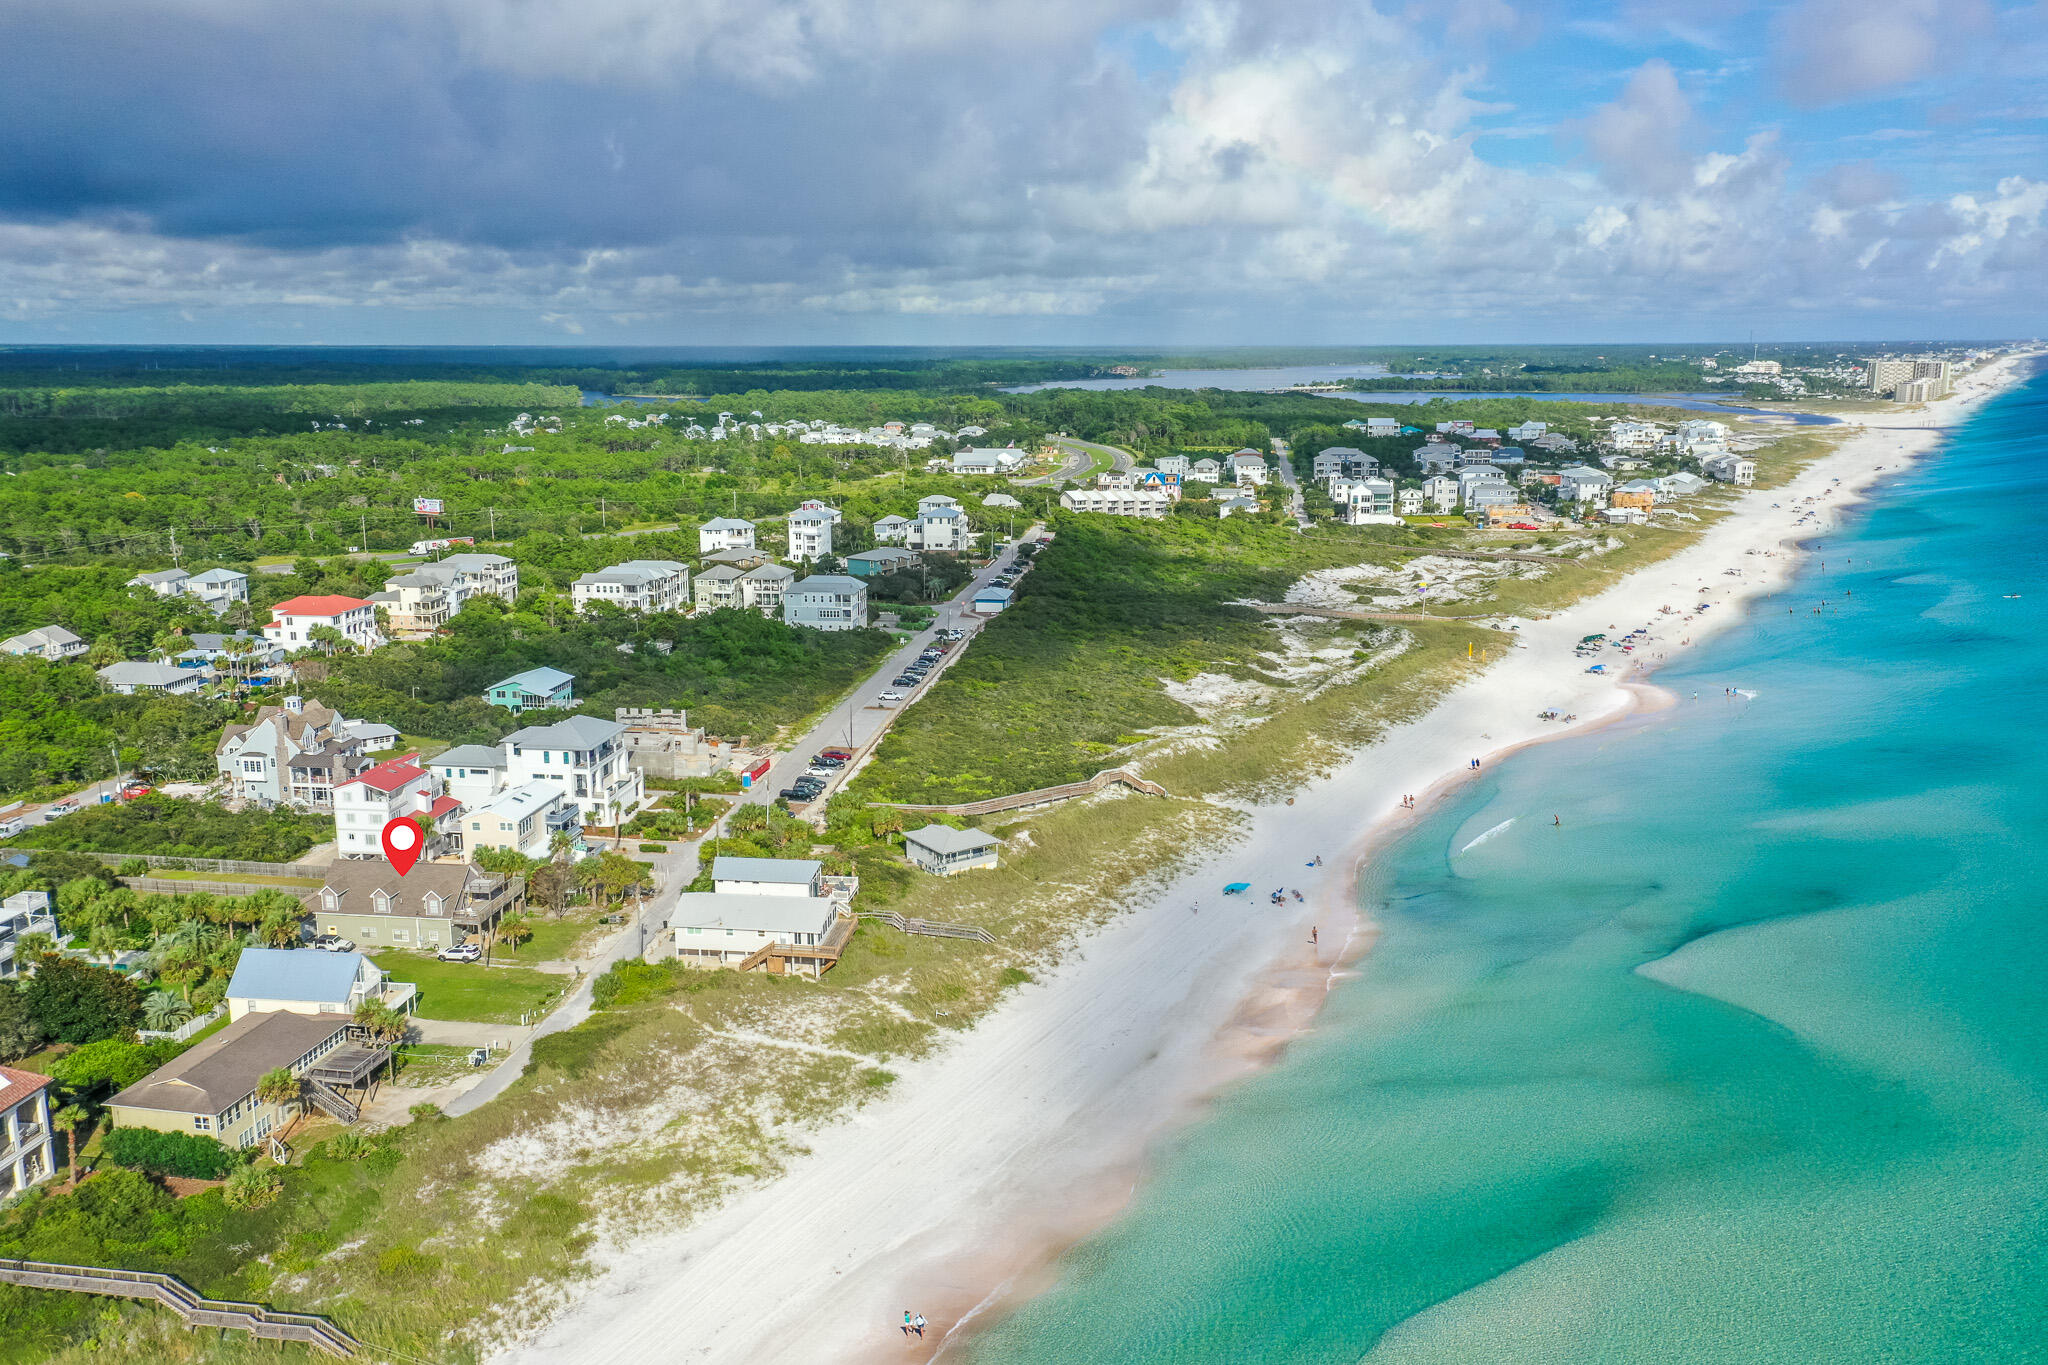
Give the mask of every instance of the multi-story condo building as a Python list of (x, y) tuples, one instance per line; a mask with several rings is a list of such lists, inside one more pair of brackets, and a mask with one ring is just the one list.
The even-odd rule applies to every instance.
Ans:
[(626, 610), (640, 612), (670, 612), (687, 610), (690, 604), (690, 571), (680, 562), (656, 560), (635, 560), (614, 565), (579, 577), (571, 585), (572, 603), (580, 613), (596, 602), (607, 602)]
[(336, 630), (347, 640), (368, 651), (383, 643), (375, 620), (373, 604), (367, 600), (335, 595), (293, 597), (272, 607), (272, 622), (263, 628), (265, 638), (292, 651), (316, 647), (310, 632), (323, 627)]

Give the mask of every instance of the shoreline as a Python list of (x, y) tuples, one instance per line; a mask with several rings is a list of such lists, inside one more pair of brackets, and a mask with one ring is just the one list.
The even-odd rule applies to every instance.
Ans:
[[(1691, 545), (1542, 620), (1522, 622), (1517, 649), (1297, 793), (1295, 806), (1257, 806), (1244, 840), (1177, 877), (1166, 891), (1081, 941), (1057, 971), (1021, 990), (939, 1054), (907, 1066), (894, 1094), (818, 1132), (781, 1178), (740, 1194), (687, 1229), (596, 1253), (602, 1271), (538, 1339), (499, 1353), (498, 1359), (592, 1362), (622, 1358), (810, 1362), (953, 1358), (967, 1338), (1052, 1282), (1060, 1255), (1129, 1204), (1160, 1142), (1214, 1105), (1233, 1083), (1275, 1061), (1373, 945), (1379, 929), (1359, 908), (1372, 857), (1475, 774), (1459, 764), (1477, 756), (1482, 766), (1537, 742), (1577, 735), (1681, 701), (1645, 676), (1745, 615), (1741, 609), (1782, 588), (1839, 518), (1885, 473), (1916, 460), (1943, 438), (1939, 427), (1865, 423), (1781, 489), (1755, 490)], [(1643, 648), (1627, 676), (1589, 675), (1571, 649), (1582, 634), (1659, 622), (1656, 655)], [(2010, 358), (1967, 378), (1968, 388), (1930, 407), (1944, 425), (2032, 370), (2031, 358)], [(890, 1326), (907, 1306), (931, 1319), (929, 1335), (911, 1346)], [(1265, 898), (1273, 881), (1298, 883), (1305, 899), (1276, 914)], [(1659, 605), (1710, 600), (1714, 610), (1658, 616)], [(1568, 726), (1533, 719), (1544, 705), (1581, 717)], [(1248, 896), (1221, 898), (1222, 882), (1254, 880)], [(1342, 930), (1310, 949), (1309, 926)]]

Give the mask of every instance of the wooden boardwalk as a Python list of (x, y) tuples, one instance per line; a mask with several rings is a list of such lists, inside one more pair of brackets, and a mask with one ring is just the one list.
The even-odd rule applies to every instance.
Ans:
[(328, 1355), (350, 1359), (365, 1350), (362, 1344), (321, 1316), (280, 1311), (259, 1304), (205, 1299), (172, 1275), (23, 1260), (0, 1260), (0, 1282), (35, 1288), (153, 1301), (174, 1312), (188, 1327), (210, 1327), (248, 1332), (259, 1339), (305, 1344)]
[(1164, 797), (1170, 794), (1161, 786), (1118, 767), (1103, 771), (1084, 781), (972, 802), (950, 805), (871, 802), (872, 806), (908, 811), (973, 816), (1055, 802), (1096, 793), (1113, 784), (1120, 784), (1144, 793)]

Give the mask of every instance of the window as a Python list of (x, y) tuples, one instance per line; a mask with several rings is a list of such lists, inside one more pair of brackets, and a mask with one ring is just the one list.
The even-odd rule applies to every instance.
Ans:
[(392, 941), (395, 943), (404, 943), (409, 941), (409, 934), (407, 930), (402, 928), (394, 928), (392, 932)]
[(193, 1115), (193, 1130), (200, 1132), (212, 1132), (214, 1119), (210, 1116), (203, 1115)]

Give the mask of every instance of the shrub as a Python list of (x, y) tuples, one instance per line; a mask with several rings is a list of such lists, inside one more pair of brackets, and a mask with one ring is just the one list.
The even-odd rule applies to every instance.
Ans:
[(362, 1134), (350, 1131), (339, 1134), (328, 1146), (328, 1153), (337, 1159), (351, 1161), (361, 1160), (372, 1152), (374, 1144)]
[(620, 1008), (643, 1002), (673, 990), (677, 984), (677, 972), (684, 969), (668, 963), (648, 963), (635, 959), (626, 959), (618, 962), (597, 979), (593, 987), (593, 1006), (598, 1009)]
[(83, 1043), (120, 1036), (133, 1029), (141, 1014), (141, 992), (125, 975), (71, 958), (53, 957), (42, 962), (23, 991), (29, 1007), (48, 1036), (58, 1042)]
[(229, 1207), (241, 1209), (260, 1209), (275, 1201), (284, 1191), (284, 1179), (275, 1169), (250, 1166), (237, 1171), (227, 1179), (222, 1191), (223, 1199)]
[(598, 1060), (608, 1045), (633, 1027), (628, 1020), (619, 1018), (593, 1018), (578, 1026), (535, 1039), (531, 1046), (527, 1075), (542, 1069), (554, 1069), (570, 1079), (580, 1079)]
[(152, 1174), (202, 1179), (222, 1179), (239, 1164), (239, 1157), (210, 1136), (135, 1128), (116, 1128), (105, 1137), (102, 1150), (105, 1157), (113, 1163)]
[(666, 852), (666, 845), (657, 843), (643, 842), (638, 845), (638, 851), (656, 853)]

